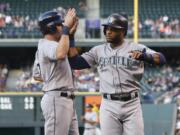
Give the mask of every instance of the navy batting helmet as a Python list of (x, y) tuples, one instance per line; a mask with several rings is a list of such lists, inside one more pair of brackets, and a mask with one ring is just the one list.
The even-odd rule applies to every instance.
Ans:
[(43, 34), (43, 35), (47, 34), (51, 34), (56, 33), (57, 29), (56, 26), (60, 25), (64, 25), (62, 23), (64, 22), (63, 17), (63, 15), (62, 14), (55, 11), (48, 11), (40, 15), (39, 20), (38, 18), (38, 23), (41, 31)]
[(126, 36), (128, 27), (128, 22), (127, 18), (120, 14), (116, 13), (115, 13), (111, 15), (110, 15), (107, 20), (107, 23), (101, 25), (104, 26), (104, 34), (106, 34), (106, 30), (107, 26), (108, 26), (119, 29), (124, 29), (125, 33), (124, 35)]

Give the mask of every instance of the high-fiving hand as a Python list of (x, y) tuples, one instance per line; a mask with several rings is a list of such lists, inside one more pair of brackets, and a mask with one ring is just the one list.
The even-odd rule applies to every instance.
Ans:
[(70, 8), (67, 12), (67, 14), (65, 16), (64, 22), (64, 26), (66, 26), (70, 28), (71, 29), (73, 27), (75, 18), (76, 18), (76, 10), (74, 8)]
[(77, 27), (79, 23), (79, 18), (77, 16), (74, 20), (74, 23), (71, 29), (70, 30), (70, 36), (74, 36), (75, 33), (77, 29)]

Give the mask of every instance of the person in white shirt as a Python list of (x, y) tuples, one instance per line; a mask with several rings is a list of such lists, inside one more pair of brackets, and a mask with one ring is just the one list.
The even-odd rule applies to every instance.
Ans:
[(85, 125), (84, 123), (84, 134), (82, 135), (96, 135), (96, 129), (98, 122), (98, 116), (97, 112), (93, 111), (93, 106), (91, 104), (87, 104), (86, 106), (86, 110), (85, 115), (81, 117), (81, 120), (84, 121)]

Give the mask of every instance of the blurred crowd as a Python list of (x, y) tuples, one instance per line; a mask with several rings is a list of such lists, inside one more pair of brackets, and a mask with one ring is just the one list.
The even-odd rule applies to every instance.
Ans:
[[(9, 3), (0, 3), (0, 36), (3, 38), (19, 38), (23, 37), (23, 35), (30, 32), (31, 34), (28, 36), (33, 37), (40, 37), (41, 34), (38, 30), (38, 19), (37, 21), (38, 16), (22, 15), (19, 14), (13, 15), (6, 11), (11, 11), (11, 8)], [(159, 18), (155, 19), (148, 18), (139, 22), (139, 36), (143, 38), (180, 38), (180, 23), (178, 18), (173, 19), (168, 16), (164, 15), (166, 16), (160, 16)], [(134, 26), (133, 17), (129, 16), (128, 33), (127, 37), (132, 38), (133, 36), (133, 32)], [(78, 6), (79, 6), (80, 11), (84, 12), (88, 10), (87, 7), (84, 2), (79, 2)], [(60, 7), (58, 7), (53, 9), (53, 10), (57, 10), (61, 12), (63, 11), (65, 14), (64, 8)], [(94, 32), (97, 33), (97, 31)], [(83, 33), (86, 34), (88, 33)]]
[(30, 91), (34, 92), (38, 91), (41, 91), (42, 89), (43, 83), (39, 82), (34, 80), (32, 76), (32, 70), (29, 68), (25, 68), (27, 69), (23, 69), (21, 75), (19, 77), (16, 81), (16, 87), (15, 91), (25, 91), (23, 92)]
[(10, 4), (6, 2), (2, 3), (4, 2), (0, 3), (0, 12), (3, 12), (10, 11), (11, 7), (10, 9)]
[(168, 16), (163, 16), (156, 20), (155, 21), (150, 19), (145, 20), (144, 25), (145, 28), (150, 30), (151, 34), (151, 37), (154, 38), (179, 38), (180, 36), (180, 24), (178, 19), (177, 18), (172, 20), (170, 20)]
[[(97, 72), (93, 72), (93, 69), (84, 70), (74, 70), (73, 75), (74, 73), (75, 85), (76, 89), (78, 89), (78, 91), (89, 91), (94, 92), (98, 90), (99, 86), (99, 78)], [(42, 89), (43, 83), (39, 82), (34, 80), (32, 76), (32, 70), (29, 68), (25, 68), (27, 69), (23, 69), (20, 76), (18, 78), (16, 82), (16, 87), (15, 91), (33, 91), (33, 92), (37, 91), (41, 91)]]
[[(16, 38), (21, 37), (21, 35), (25, 35), (25, 34), (34, 30), (38, 28), (38, 25), (37, 18), (33, 19), (28, 15), (27, 16), (19, 15), (14, 15), (8, 14), (1, 12), (0, 13), (0, 36), (4, 38), (9, 38), (7, 37)], [(24, 33), (25, 32), (27, 33)]]
[(10, 15), (0, 14), (1, 23), (0, 25), (1, 29), (3, 27), (13, 27), (18, 28), (25, 27), (30, 31), (35, 28), (37, 28), (37, 19), (33, 20), (29, 18), (31, 17), (27, 16), (13, 15), (12, 16)]
[[(161, 17), (156, 20), (150, 19), (150, 18), (145, 20), (144, 22), (139, 22), (139, 36), (143, 38), (180, 38), (180, 24), (178, 19), (169, 20), (168, 16), (163, 16), (165, 17)], [(17, 29), (7, 30), (2, 30), (4, 27), (4, 29), (9, 28), (19, 28), (19, 30), (23, 28), (24, 30), (25, 28), (26, 32), (30, 32), (34, 30), (38, 30), (38, 23), (37, 19), (31, 19), (30, 16), (18, 16), (20, 15), (15, 16), (0, 14), (0, 35), (11, 35), (11, 37), (19, 37), (19, 36), (15, 34), (13, 36), (13, 33), (16, 33)], [(129, 22), (128, 29), (128, 33), (127, 37), (132, 38), (133, 36), (133, 31), (134, 25), (133, 20), (130, 20)]]
[[(174, 67), (168, 65), (163, 67), (150, 68), (146, 68), (144, 75), (141, 81), (141, 89), (142, 99), (147, 103), (155, 103), (156, 99), (160, 97), (162, 97), (164, 98), (159, 102), (165, 103), (169, 103), (173, 102), (173, 96), (176, 95), (177, 91), (180, 90), (180, 66)], [(173, 94), (169, 94), (169, 92), (173, 92)], [(166, 96), (163, 97), (163, 95), (164, 95)]]
[[(153, 69), (148, 69), (148, 70), (152, 70), (147, 72), (150, 74), (143, 78), (144, 81), (151, 86), (151, 91), (155, 92), (164, 91), (170, 91), (175, 87), (178, 85), (179, 85), (180, 80), (180, 76), (179, 76), (180, 74), (178, 73), (180, 70), (179, 68), (175, 68), (175, 69), (169, 66), (166, 66), (166, 67), (154, 69), (157, 71), (152, 71)], [(145, 73), (146, 75), (146, 72)]]
[[(161, 16), (157, 19), (154, 19), (148, 18), (143, 21), (139, 21), (139, 35), (140, 37), (155, 38), (180, 38), (180, 24), (179, 19), (171, 19), (167, 16)], [(133, 30), (134, 24), (132, 18), (130, 22), (129, 20), (128, 29), (128, 37), (133, 37)]]
[(94, 69), (85, 69), (83, 70), (74, 70), (73, 74), (74, 72), (75, 82), (75, 87), (80, 91), (86, 91), (93, 92), (98, 91), (99, 87), (99, 78), (96, 70)]

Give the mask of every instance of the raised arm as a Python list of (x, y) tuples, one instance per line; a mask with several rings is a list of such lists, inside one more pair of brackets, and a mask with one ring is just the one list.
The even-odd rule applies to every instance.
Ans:
[(65, 17), (65, 19), (64, 24), (62, 30), (62, 35), (60, 41), (59, 39), (59, 44), (56, 50), (56, 54), (58, 59), (62, 59), (65, 58), (68, 53), (69, 49), (69, 32), (72, 27), (74, 23), (74, 19), (76, 16), (76, 12), (74, 8), (73, 9), (69, 9)]
[(70, 42), (70, 46), (68, 54), (69, 58), (69, 62), (72, 69), (81, 69), (90, 68), (90, 66), (83, 57), (79, 55), (76, 47), (75, 46), (75, 42), (74, 35), (77, 29), (77, 27), (79, 23), (79, 20), (76, 16), (75, 21), (75, 22), (73, 26), (70, 30), (70, 36), (69, 34)]

